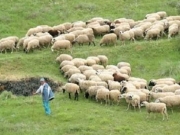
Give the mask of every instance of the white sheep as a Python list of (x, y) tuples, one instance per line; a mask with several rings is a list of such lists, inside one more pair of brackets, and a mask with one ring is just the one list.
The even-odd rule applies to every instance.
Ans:
[(65, 60), (70, 61), (74, 58), (70, 55), (68, 54), (61, 54), (57, 57), (56, 58), (56, 62), (60, 63), (64, 61)]
[(174, 84), (172, 85), (168, 85), (161, 88), (157, 88), (156, 87), (155, 92), (174, 92), (178, 89), (180, 89), (180, 85), (178, 84)]
[(40, 48), (39, 41), (38, 39), (34, 39), (30, 41), (29, 41), (27, 45), (26, 52), (27, 53), (31, 50), (32, 51), (36, 48)]
[(5, 40), (1, 42), (0, 43), (0, 48), (1, 54), (4, 50), (5, 52), (6, 53), (9, 48), (11, 51), (12, 54), (13, 52), (13, 50), (16, 49), (15, 46), (15, 42), (12, 40)]
[(150, 97), (155, 100), (159, 98), (167, 96), (172, 96), (176, 94), (172, 92), (157, 92), (159, 93), (154, 92), (150, 92)]
[(93, 64), (91, 67), (95, 70), (97, 71), (98, 70), (103, 70), (104, 68), (104, 66), (97, 64)]
[(151, 29), (146, 31), (146, 35), (144, 39), (146, 40), (150, 40), (156, 38), (154, 39), (158, 39), (160, 37), (161, 31), (159, 28), (153, 28)]
[(173, 24), (169, 26), (168, 33), (168, 38), (172, 38), (171, 37), (176, 35), (179, 34), (179, 28), (178, 24)]
[(131, 30), (123, 32), (121, 31), (119, 32), (119, 36), (120, 42), (121, 40), (124, 45), (125, 45), (125, 41), (129, 40), (134, 41), (135, 41), (134, 34), (135, 33)]
[(144, 104), (148, 113), (147, 119), (148, 118), (151, 112), (156, 113), (160, 113), (163, 115), (163, 119), (164, 121), (164, 117), (165, 115), (168, 121), (168, 116), (166, 104), (164, 103), (156, 103), (152, 102), (148, 103), (149, 102), (146, 101), (142, 102), (143, 106)]
[(106, 104), (107, 105), (109, 101), (109, 90), (106, 88), (100, 88), (97, 90), (96, 99), (97, 103), (100, 99), (101, 103), (101, 105), (104, 100)]
[(90, 70), (86, 70), (82, 73), (87, 77), (85, 78), (89, 79), (91, 75), (96, 75), (96, 70), (92, 69), (88, 69)]
[(73, 61), (75, 66), (78, 67), (83, 66), (81, 65), (86, 65), (86, 60), (82, 58), (75, 58), (71, 60)]
[(109, 104), (117, 103), (118, 106), (120, 101), (120, 100), (119, 96), (120, 98), (120, 91), (116, 89), (112, 89), (114, 90), (109, 91)]
[(100, 64), (104, 66), (105, 68), (108, 63), (108, 59), (107, 56), (103, 55), (99, 55), (97, 56), (100, 60)]
[(180, 104), (180, 95), (175, 95), (173, 96), (167, 96), (160, 98), (157, 99), (156, 102), (165, 103), (167, 107), (170, 107), (173, 114), (173, 106), (179, 106)]
[(121, 87), (120, 83), (116, 81), (108, 80), (108, 89), (111, 90), (116, 89), (120, 91)]
[(99, 45), (100, 43), (100, 46), (104, 44), (106, 45), (111, 44), (112, 44), (116, 45), (117, 39), (117, 35), (113, 33), (109, 33), (111, 34), (105, 34), (100, 41)]
[(97, 90), (100, 88), (106, 88), (103, 86), (90, 86), (85, 92), (85, 98), (89, 98), (90, 96), (91, 100), (94, 96), (94, 99), (97, 93)]
[(75, 95), (74, 96), (74, 100), (78, 100), (79, 92), (79, 86), (77, 84), (71, 83), (67, 83), (61, 88), (63, 89), (63, 93), (65, 93), (66, 90), (69, 94), (69, 99), (71, 99), (71, 94)]
[(72, 75), (71, 76), (68, 80), (68, 82), (73, 83), (79, 84), (78, 78), (80, 78), (82, 80), (86, 80), (86, 76), (84, 74), (80, 73), (76, 73)]
[(77, 68), (72, 68), (68, 70), (68, 71), (64, 73), (64, 77), (70, 78), (73, 74), (77, 73), (81, 73), (81, 71), (76, 67)]
[(93, 68), (89, 66), (85, 65), (81, 65), (77, 68), (79, 68), (81, 72), (82, 73), (87, 70), (92, 70)]
[(60, 40), (56, 41), (51, 47), (51, 50), (52, 52), (56, 50), (57, 51), (61, 50), (62, 49), (69, 49), (71, 54), (72, 54), (72, 46), (70, 41), (66, 40)]
[(178, 90), (175, 90), (174, 94), (176, 95), (180, 95), (180, 89), (176, 89)]
[(93, 30), (94, 35), (102, 35), (108, 33), (109, 33), (110, 29), (109, 25), (104, 25), (95, 27), (92, 28)]
[(95, 35), (91, 35), (81, 34), (77, 36), (73, 42), (73, 43), (77, 43), (76, 42), (80, 45), (83, 45), (84, 43), (88, 43), (89, 46), (92, 42), (93, 43), (95, 47), (94, 36)]
[(61, 69), (63, 66), (68, 65), (74, 65), (74, 63), (73, 62), (68, 60), (65, 60), (61, 62), (59, 68)]
[(61, 72), (64, 73), (68, 71), (69, 69), (78, 68), (76, 66), (72, 65), (66, 65), (61, 68)]

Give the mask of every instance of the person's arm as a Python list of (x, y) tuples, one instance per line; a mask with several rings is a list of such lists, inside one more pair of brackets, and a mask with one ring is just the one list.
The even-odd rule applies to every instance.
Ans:
[(37, 94), (41, 92), (42, 92), (43, 86), (42, 84), (36, 91), (36, 92), (33, 93), (33, 95)]

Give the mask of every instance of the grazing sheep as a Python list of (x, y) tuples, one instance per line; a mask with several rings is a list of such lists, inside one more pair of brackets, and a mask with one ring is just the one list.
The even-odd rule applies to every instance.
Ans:
[(165, 84), (170, 85), (175, 84), (176, 80), (173, 78), (161, 78), (159, 79), (151, 79), (149, 83), (149, 86), (153, 86), (161, 84)]
[(83, 80), (79, 78), (78, 77), (79, 85), (81, 92), (85, 92), (90, 86), (96, 86), (96, 82), (91, 80)]
[(157, 99), (156, 102), (161, 103), (165, 103), (167, 107), (170, 107), (172, 111), (173, 114), (173, 106), (179, 106), (180, 104), (180, 95), (175, 95), (173, 96), (167, 96), (160, 98)]
[(66, 65), (73, 65), (75, 64), (71, 61), (67, 60), (63, 60), (60, 64), (59, 68), (61, 68)]
[(180, 85), (178, 84), (174, 84), (172, 85), (168, 85), (161, 88), (157, 88), (156, 87), (155, 92), (174, 92), (178, 89), (180, 89)]
[(108, 63), (108, 59), (107, 56), (103, 55), (98, 55), (97, 57), (99, 58), (100, 62), (100, 64), (104, 66), (105, 68)]
[(114, 89), (110, 91), (109, 92), (109, 103), (112, 104), (115, 102), (115, 104), (116, 102), (118, 106), (120, 101), (120, 100), (119, 96), (120, 98), (120, 91), (115, 89)]
[(172, 38), (171, 37), (176, 35), (179, 34), (179, 28), (178, 24), (173, 24), (169, 26), (168, 33), (168, 38)]
[(90, 96), (91, 100), (94, 96), (94, 99), (97, 93), (97, 90), (101, 88), (106, 88), (103, 86), (91, 86), (86, 90), (85, 94), (85, 98), (89, 98)]
[(85, 78), (89, 79), (91, 75), (96, 75), (96, 70), (92, 69), (88, 69), (90, 70), (86, 70), (82, 73), (87, 77)]
[(120, 68), (124, 67), (125, 66), (131, 67), (130, 63), (126, 62), (118, 62), (117, 67)]
[(53, 37), (57, 37), (60, 33), (60, 31), (52, 29), (47, 32)]
[(81, 73), (81, 72), (77, 67), (75, 68), (69, 69), (68, 71), (64, 73), (64, 77), (70, 78), (71, 76), (72, 75), (76, 73)]
[(173, 93), (176, 95), (180, 95), (180, 89), (178, 89)]
[(77, 68), (79, 68), (81, 72), (82, 73), (87, 70), (92, 70), (93, 68), (86, 65), (81, 65)]
[(72, 75), (71, 76), (68, 80), (68, 82), (72, 83), (79, 84), (78, 78), (80, 78), (82, 80), (86, 80), (86, 76), (84, 74), (80, 73), (76, 73)]
[(56, 62), (60, 63), (64, 61), (65, 60), (70, 61), (74, 58), (70, 55), (68, 54), (61, 54), (56, 58)]
[[(166, 104), (164, 103), (156, 103), (152, 102), (148, 103), (149, 102), (146, 101), (142, 102), (143, 106), (144, 104), (149, 115), (150, 115), (151, 112), (156, 113), (161, 113), (163, 116), (163, 121), (164, 119), (164, 114), (166, 117), (168, 121), (168, 116)], [(147, 118), (149, 117), (148, 115)]]
[(97, 72), (96, 74), (99, 76), (102, 81), (107, 82), (109, 81), (107, 80), (112, 80), (113, 82), (114, 79), (112, 75), (107, 73), (102, 73), (104, 72), (101, 73)]
[(129, 40), (134, 41), (135, 41), (134, 34), (135, 33), (131, 30), (123, 32), (121, 30), (119, 33), (119, 38), (122, 42), (125, 46), (125, 41)]
[(126, 80), (126, 78), (120, 74), (118, 73), (114, 73), (113, 75), (114, 81), (116, 81), (120, 82)]
[(120, 83), (115, 81), (109, 80), (108, 81), (108, 89), (111, 90), (116, 89), (120, 91), (121, 87)]
[(117, 39), (117, 35), (113, 33), (108, 34), (104, 35), (100, 41), (100, 47), (102, 44), (109, 45), (107, 44), (112, 44), (116, 45)]
[(109, 33), (110, 29), (110, 26), (108, 25), (104, 25), (95, 27), (92, 28), (94, 35), (102, 35), (108, 33)]
[(159, 93), (154, 92), (150, 92), (150, 97), (155, 100), (159, 98), (167, 96), (172, 96), (176, 94), (172, 92), (157, 92)]
[(66, 65), (61, 68), (61, 72), (64, 73), (68, 71), (69, 69), (78, 68), (76, 66), (72, 65)]
[(83, 66), (81, 65), (86, 65), (86, 60), (82, 58), (75, 58), (71, 61), (73, 61), (75, 66), (78, 67)]
[(97, 103), (100, 99), (101, 103), (101, 105), (104, 100), (106, 104), (107, 105), (109, 101), (109, 90), (106, 88), (100, 88), (97, 90), (96, 99)]
[(74, 100), (78, 100), (79, 92), (79, 86), (77, 84), (71, 83), (67, 83), (61, 88), (63, 89), (63, 93), (65, 93), (66, 90), (69, 94), (69, 99), (71, 99), (71, 94), (75, 95), (74, 96)]
[(43, 35), (45, 36), (41, 36), (37, 39), (39, 39), (39, 45), (42, 47), (49, 47), (51, 43), (52, 37), (51, 35)]
[(161, 33), (160, 29), (156, 28), (153, 28), (149, 30), (146, 32), (146, 35), (144, 39), (147, 40), (156, 39), (154, 38), (158, 39), (160, 36), (160, 31)]
[(7, 40), (0, 42), (0, 48), (1, 54), (4, 50), (5, 52), (6, 53), (9, 48), (11, 51), (11, 53), (13, 53), (13, 49), (17, 49), (15, 47), (15, 42), (12, 40)]
[(89, 46), (92, 42), (93, 43), (95, 47), (94, 36), (95, 35), (91, 35), (81, 34), (82, 35), (78, 35), (72, 43), (73, 43), (73, 44), (77, 42), (79, 45), (83, 45), (85, 43), (89, 43)]
[(27, 45), (26, 52), (27, 53), (31, 50), (32, 52), (35, 48), (39, 48), (40, 47), (39, 42), (39, 40), (38, 39), (34, 39), (30, 41), (29, 41)]
[(71, 54), (72, 54), (72, 46), (70, 41), (66, 40), (60, 40), (56, 41), (51, 47), (51, 50), (52, 52), (56, 50), (57, 51), (61, 50), (62, 49), (69, 49)]

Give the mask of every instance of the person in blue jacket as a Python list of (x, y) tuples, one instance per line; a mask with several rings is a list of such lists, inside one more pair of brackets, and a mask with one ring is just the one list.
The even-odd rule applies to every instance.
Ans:
[(41, 85), (40, 86), (36, 91), (36, 92), (32, 94), (42, 93), (40, 94), (42, 94), (42, 98), (43, 104), (45, 111), (46, 114), (49, 115), (51, 114), (51, 111), (49, 103), (50, 99), (49, 94), (50, 96), (50, 91), (52, 91), (50, 85), (49, 87), (48, 82), (47, 84), (44, 78), (41, 78), (40, 81)]

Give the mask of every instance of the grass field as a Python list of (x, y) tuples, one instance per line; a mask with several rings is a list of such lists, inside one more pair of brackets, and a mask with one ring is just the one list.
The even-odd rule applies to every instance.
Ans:
[[(174, 108), (174, 114), (168, 108), (169, 121), (162, 121), (162, 117), (160, 114), (152, 114), (150, 119), (146, 119), (146, 110), (142, 107), (141, 112), (132, 110), (126, 111), (127, 104), (122, 100), (119, 106), (106, 106), (91, 100), (86, 100), (81, 93), (79, 101), (69, 100), (67, 93), (63, 94), (57, 91), (55, 100), (51, 102), (52, 115), (49, 117), (44, 114), (40, 95), (27, 97), (20, 96), (14, 99), (5, 99), (0, 100), (0, 120), (1, 124), (0, 129), (0, 133), (4, 135), (15, 135), (24, 134), (28, 135), (37, 134), (43, 134), (47, 135), (51, 134), (76, 135), (115, 135), (119, 134), (134, 135), (154, 134), (165, 135), (179, 135), (179, 122), (180, 112), (179, 107)], [(23, 37), (29, 28), (39, 25), (47, 24), (51, 26), (66, 22), (85, 21), (93, 17), (99, 17), (107, 18), (111, 20), (124, 17), (136, 20), (142, 20), (146, 14), (159, 11), (166, 11), (169, 16), (179, 14), (179, 2), (176, 0), (171, 1), (165, 0), (163, 2), (160, 0), (155, 1), (145, 0), (94, 0), (71, 0), (67, 1), (63, 0), (38, 0), (34, 1), (26, 0), (18, 0), (14, 1), (10, 0), (2, 0), (0, 3), (0, 38), (15, 35), (19, 37)], [(98, 46), (100, 36), (95, 39), (96, 46), (74, 46), (72, 56), (77, 57), (86, 58), (91, 55), (97, 55), (101, 54), (106, 55), (109, 59), (109, 64), (115, 65), (121, 61), (126, 61), (131, 64), (132, 72), (132, 76), (146, 79), (148, 81), (153, 78), (171, 77), (179, 81), (180, 76), (179, 72), (180, 63), (179, 59), (180, 55), (179, 35), (171, 39), (164, 37), (156, 41), (147, 41), (141, 40), (134, 43), (127, 42), (123, 47), (119, 40), (116, 47), (112, 46)], [(13, 79), (36, 76), (37, 77), (45, 76), (65, 83), (66, 80), (58, 69), (59, 65), (55, 62), (55, 58), (61, 53), (70, 53), (67, 51), (63, 51), (58, 54), (50, 52), (50, 47), (42, 50), (36, 50), (32, 53), (26, 54), (22, 51), (18, 51), (11, 54), (0, 54), (0, 80)]]

